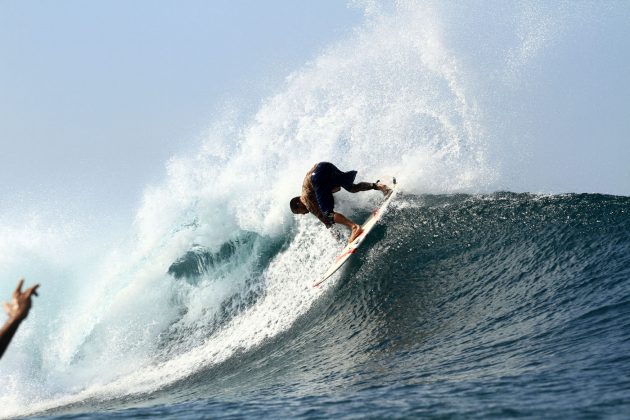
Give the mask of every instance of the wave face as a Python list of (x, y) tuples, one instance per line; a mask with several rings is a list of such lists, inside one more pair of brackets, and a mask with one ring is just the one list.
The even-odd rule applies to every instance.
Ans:
[(389, 416), (394, 412), (399, 416), (528, 417), (584, 417), (625, 413), (630, 405), (627, 392), (630, 382), (630, 234), (630, 198), (596, 195), (537, 196), (528, 194), (503, 193), (484, 196), (459, 195), (401, 196), (357, 257), (311, 309), (287, 331), (249, 352), (218, 366), (206, 369), (164, 390), (163, 398), (196, 393), (224, 402), (212, 410), (218, 413), (245, 397), (253, 410), (288, 416)]
[[(629, 408), (630, 360), (630, 198), (590, 194), (550, 196), (506, 193), (487, 195), (415, 195), (402, 193), (354, 259), (322, 291), (307, 288), (312, 276), (305, 278), (304, 265), (314, 274), (326, 267), (311, 264), (314, 235), (310, 230), (288, 233), (283, 245), (256, 252), (264, 285), (224, 301), (221, 314), (197, 330), (180, 331), (172, 326), (170, 335), (159, 337), (167, 348), (204, 330), (204, 336), (186, 356), (169, 354), (170, 359), (97, 389), (83, 392), (78, 400), (68, 399), (47, 414), (122, 410), (119, 415), (196, 413), (217, 415), (259, 413), (282, 416), (390, 415), (393, 411), (402, 416), (555, 416), (568, 417), (624, 413)], [(258, 238), (251, 236), (222, 248), (217, 254), (197, 258), (177, 280), (204, 290), (198, 280), (224, 259), (238, 255), (239, 246), (251, 254)], [(261, 330), (265, 336), (254, 343)], [(282, 280), (271, 278), (282, 272)]]
[[(162, 415), (387, 416), (393, 414), (480, 417), (612, 414), (627, 413), (629, 289), (628, 197), (605, 195), (492, 194), (496, 191), (601, 191), (614, 178), (614, 191), (627, 191), (627, 161), (617, 152), (627, 119), (615, 114), (628, 108), (572, 87), (581, 77), (592, 78), (592, 66), (570, 66), (577, 79), (566, 77), (566, 63), (589, 42), (594, 55), (619, 47), (630, 14), (625, 3), (600, 7), (596, 4), (399, 2), (389, 5), (364, 1), (365, 21), (351, 36), (332, 45), (294, 74), (250, 116), (228, 107), (214, 121), (196, 152), (171, 158), (164, 183), (147, 187), (133, 224), (117, 232), (99, 230), (102, 220), (79, 221), (55, 208), (31, 213), (23, 219), (0, 217), (0, 257), (3, 280), (25, 276), (42, 283), (41, 296), (0, 365), (0, 416), (99, 414), (113, 409), (120, 416)], [(311, 217), (292, 217), (287, 200), (298, 194), (304, 174), (317, 161), (332, 161), (344, 170), (359, 170), (358, 181), (372, 181), (394, 173), (400, 180), (401, 194), (361, 253), (326, 287), (315, 290), (308, 286), (335, 256), (340, 244)], [(336, 209), (360, 221), (378, 201), (378, 193), (340, 194)], [(610, 124), (596, 132), (582, 125), (606, 109)], [(624, 67), (598, 60), (611, 76)], [(557, 137), (572, 138), (570, 154)], [(598, 77), (598, 85), (628, 78)], [(543, 161), (528, 158), (532, 153), (544, 156)], [(605, 156), (616, 156), (609, 169)], [(609, 91), (625, 92), (620, 83)]]

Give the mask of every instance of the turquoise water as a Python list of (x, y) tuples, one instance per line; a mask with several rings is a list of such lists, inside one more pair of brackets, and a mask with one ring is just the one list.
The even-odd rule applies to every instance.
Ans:
[[(590, 194), (550, 196), (504, 193), (480, 196), (462, 195), (415, 196), (402, 193), (362, 249), (309, 309), (286, 330), (250, 348), (238, 351), (222, 362), (201, 367), (192, 374), (140, 395), (87, 399), (45, 413), (49, 414), (125, 417), (156, 416), (173, 418), (229, 416), (298, 417), (437, 417), (478, 418), (499, 417), (562, 418), (624, 417), (630, 408), (630, 234), (630, 198)], [(215, 264), (217, 258), (232, 258), (239, 253), (222, 250), (214, 259), (202, 259), (199, 267), (189, 267), (190, 281)], [(284, 251), (275, 249), (261, 257), (262, 270)], [(263, 288), (249, 303), (254, 306), (265, 297)], [(245, 240), (229, 246), (249, 248)], [(230, 324), (229, 318), (216, 322)]]

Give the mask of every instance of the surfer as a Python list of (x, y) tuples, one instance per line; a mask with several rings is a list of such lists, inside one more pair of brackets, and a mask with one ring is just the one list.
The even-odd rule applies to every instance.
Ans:
[(341, 187), (352, 193), (370, 190), (380, 190), (385, 196), (391, 191), (389, 187), (379, 182), (371, 183), (366, 182), (354, 183), (357, 171), (343, 172), (330, 162), (320, 162), (313, 166), (304, 178), (301, 195), (290, 200), (291, 211), (295, 214), (305, 214), (310, 212), (329, 228), (335, 223), (343, 224), (351, 230), (349, 242), (354, 241), (363, 231), (360, 226), (340, 213), (333, 211), (334, 205), (333, 193), (338, 192)]
[(17, 287), (13, 293), (11, 303), (4, 303), (4, 308), (9, 318), (0, 331), (0, 358), (3, 354), (22, 321), (27, 317), (31, 306), (31, 296), (33, 295), (37, 296), (37, 290), (39, 284), (34, 285), (22, 292), (21, 289), (25, 280), (20, 278)]

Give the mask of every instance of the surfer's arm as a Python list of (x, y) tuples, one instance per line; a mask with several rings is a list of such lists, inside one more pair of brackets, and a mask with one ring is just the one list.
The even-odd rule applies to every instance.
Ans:
[(34, 285), (22, 292), (21, 289), (25, 279), (20, 279), (12, 297), (11, 303), (4, 303), (4, 309), (9, 318), (0, 331), (0, 357), (1, 357), (11, 341), (20, 324), (27, 316), (31, 306), (31, 296), (34, 295), (38, 296), (36, 291), (39, 286), (39, 284)]
[(334, 212), (329, 213), (330, 215), (328, 217), (321, 212), (319, 208), (320, 207), (315, 206), (315, 211), (310, 212), (312, 213), (324, 224), (325, 224), (327, 228), (330, 228), (334, 223)]
[(322, 212), (320, 208), (316, 197), (314, 193), (307, 193), (302, 195), (301, 199), (307, 209), (323, 223), (329, 228), (333, 225), (332, 217), (328, 217)]
[(5, 324), (0, 331), (0, 358), (1, 358), (12, 339), (19, 326), (22, 321), (14, 319), (9, 319)]
[(314, 191), (314, 199), (311, 200), (316, 208), (318, 214), (318, 217), (327, 227), (331, 227), (335, 223), (334, 214), (334, 200), (333, 195), (334, 189), (332, 190), (329, 188), (315, 185), (313, 189)]

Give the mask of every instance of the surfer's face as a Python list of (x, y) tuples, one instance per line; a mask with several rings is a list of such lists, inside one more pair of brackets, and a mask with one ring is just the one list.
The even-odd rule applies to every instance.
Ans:
[(302, 202), (297, 202), (294, 209), (292, 209), (294, 214), (304, 214), (309, 213), (308, 209), (306, 207)]

